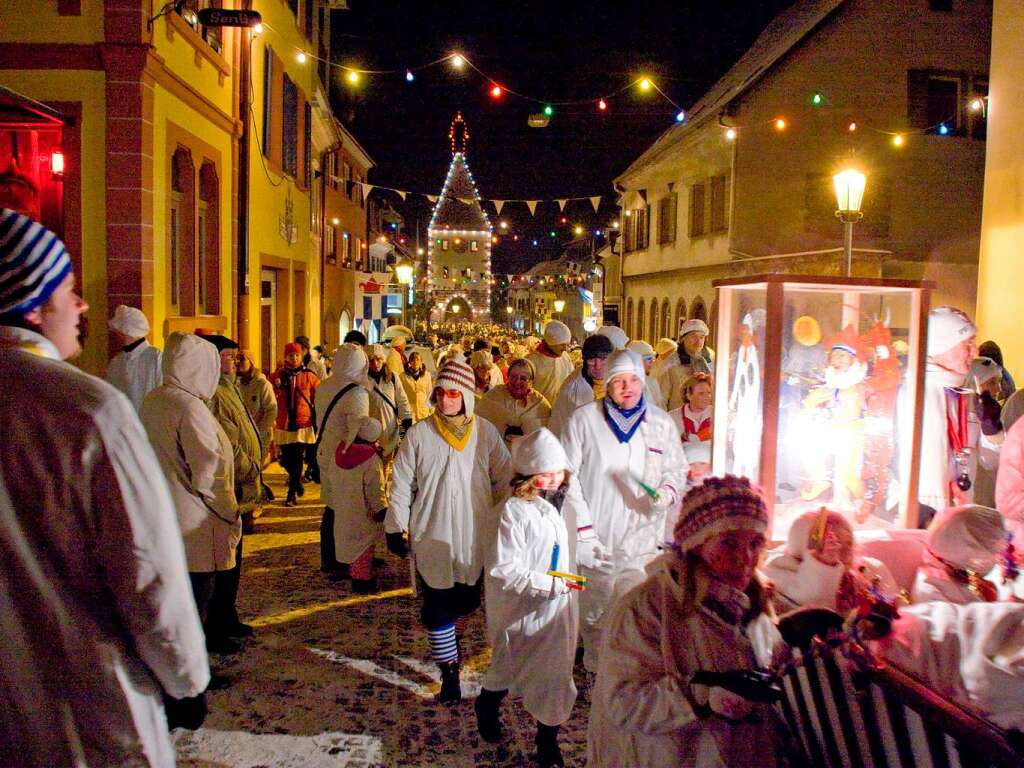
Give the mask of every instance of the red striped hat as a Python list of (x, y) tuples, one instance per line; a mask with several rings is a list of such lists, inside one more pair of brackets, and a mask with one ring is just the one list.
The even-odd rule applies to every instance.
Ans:
[(684, 496), (680, 513), (674, 531), (674, 541), (679, 551), (684, 552), (695, 549), (718, 534), (733, 530), (751, 530), (762, 534), (767, 531), (768, 523), (767, 509), (762, 496), (747, 478), (727, 475), (721, 477), (710, 477), (702, 484), (693, 488)]
[(456, 389), (462, 392), (466, 416), (472, 416), (475, 397), (475, 377), (472, 368), (466, 363), (453, 359), (444, 365), (438, 373), (430, 400), (432, 404), (436, 404), (436, 389)]

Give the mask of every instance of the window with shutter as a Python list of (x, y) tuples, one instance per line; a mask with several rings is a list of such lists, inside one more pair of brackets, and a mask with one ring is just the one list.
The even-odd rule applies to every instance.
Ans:
[(688, 229), (689, 237), (693, 238), (702, 237), (705, 233), (705, 185), (702, 183), (691, 185), (690, 196), (689, 216)]
[(710, 205), (710, 226), (709, 231), (713, 233), (722, 232), (728, 230), (728, 178), (723, 175), (711, 178), (710, 183), (711, 200)]
[(262, 153), (269, 158), (271, 151), (272, 129), (274, 113), (273, 104), (274, 58), (270, 45), (265, 47), (263, 82), (263, 112), (262, 135)]
[(665, 244), (674, 242), (676, 237), (676, 220), (678, 204), (678, 194), (674, 192), (668, 194), (659, 201), (659, 225), (658, 229), (659, 235), (658, 244)]
[(283, 78), (282, 101), (282, 170), (293, 177), (297, 177), (298, 145), (298, 128), (297, 124), (298, 106), (298, 88), (286, 73)]
[(312, 139), (311, 132), (312, 118), (311, 105), (306, 101), (304, 105), (303, 146), (303, 173), (304, 183), (307, 188), (311, 187), (312, 179)]

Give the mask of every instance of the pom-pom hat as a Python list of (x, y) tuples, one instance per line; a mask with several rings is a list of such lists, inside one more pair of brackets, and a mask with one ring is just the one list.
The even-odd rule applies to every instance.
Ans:
[(673, 535), (674, 542), (678, 551), (684, 553), (698, 548), (717, 535), (734, 530), (748, 530), (764, 534), (768, 527), (768, 516), (765, 503), (760, 493), (752, 486), (747, 478), (726, 475), (722, 477), (711, 477), (685, 494)]
[(453, 359), (446, 363), (438, 373), (435, 383), (435, 387), (431, 394), (430, 401), (433, 406), (437, 404), (436, 395), (437, 389), (454, 389), (462, 392), (465, 414), (472, 417), (475, 399), (475, 376), (471, 366), (457, 359)]

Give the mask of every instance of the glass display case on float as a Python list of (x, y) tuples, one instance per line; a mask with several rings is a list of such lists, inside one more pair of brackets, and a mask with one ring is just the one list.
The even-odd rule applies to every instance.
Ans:
[(717, 304), (714, 435), (712, 472), (747, 476), (764, 488), (772, 517), (771, 540), (785, 541), (792, 521), (804, 512), (824, 506), (848, 515), (855, 529), (915, 528), (924, 363), (930, 284), (911, 281), (783, 275), (716, 280)]

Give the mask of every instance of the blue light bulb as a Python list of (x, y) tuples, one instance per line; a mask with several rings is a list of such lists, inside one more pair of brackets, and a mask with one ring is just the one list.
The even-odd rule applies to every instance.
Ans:
[(938, 128), (938, 133), (943, 136), (948, 135), (949, 131), (948, 127), (945, 123), (941, 123)]
[(407, 82), (413, 82), (415, 78), (415, 77), (411, 70), (407, 70), (406, 75), (405, 73), (405, 78)]

